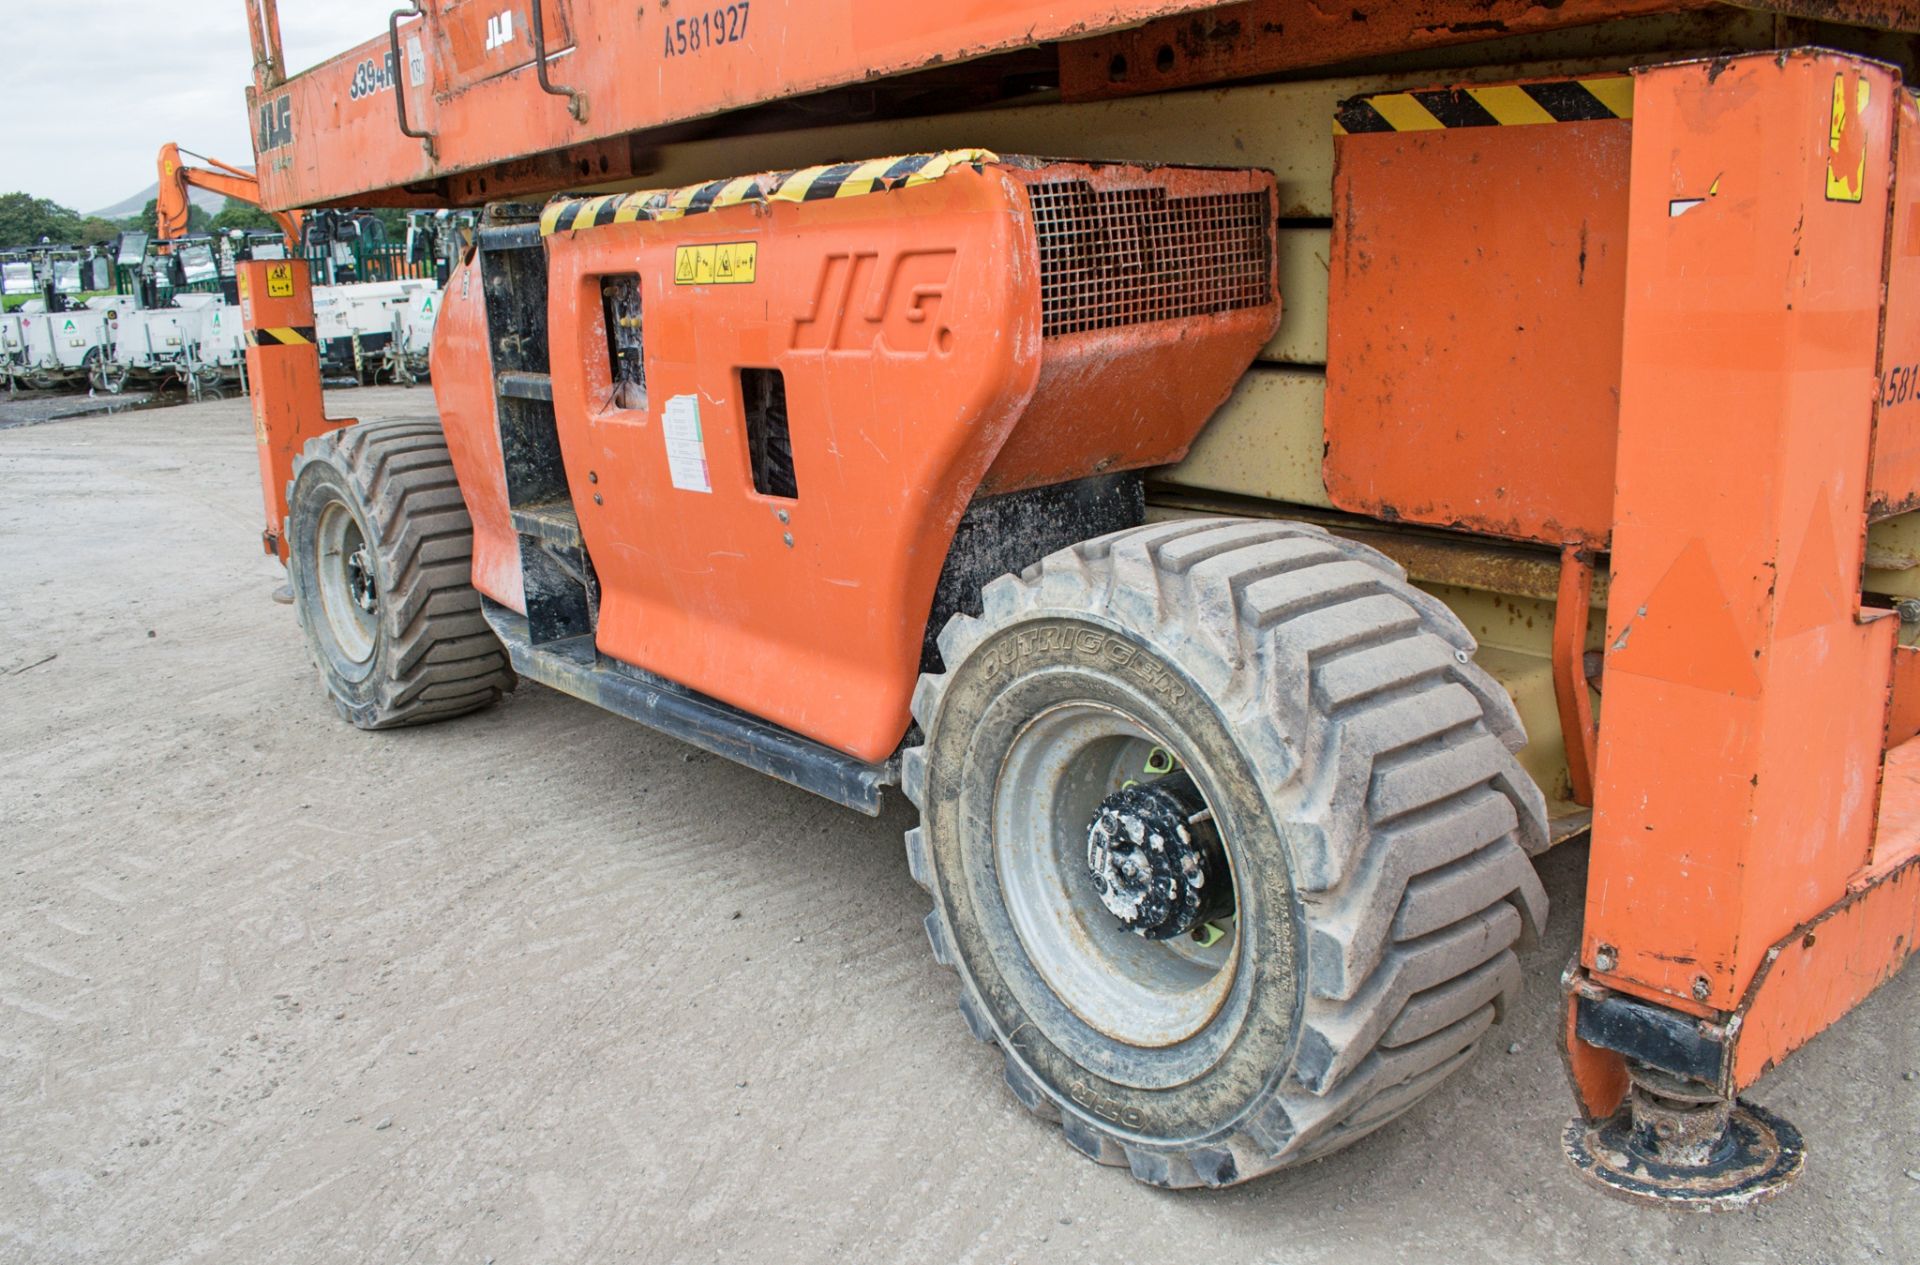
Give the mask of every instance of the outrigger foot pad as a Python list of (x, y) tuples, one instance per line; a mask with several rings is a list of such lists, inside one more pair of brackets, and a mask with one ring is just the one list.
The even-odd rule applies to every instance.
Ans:
[(1592, 1122), (1578, 1118), (1569, 1123), (1562, 1138), (1566, 1154), (1580, 1175), (1606, 1192), (1630, 1200), (1665, 1207), (1707, 1211), (1739, 1209), (1768, 1200), (1792, 1183), (1804, 1168), (1805, 1152), (1800, 1134), (1791, 1124), (1745, 1100), (1727, 1101), (1705, 1087), (1635, 1067), (1628, 1100), (1612, 1117)]

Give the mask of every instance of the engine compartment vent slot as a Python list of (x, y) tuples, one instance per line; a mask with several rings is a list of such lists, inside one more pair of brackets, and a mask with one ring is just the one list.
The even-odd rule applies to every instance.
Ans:
[(777, 498), (796, 499), (798, 494), (784, 377), (779, 369), (744, 368), (739, 371), (753, 482), (756, 493)]
[(1028, 190), (1039, 251), (1043, 338), (1220, 313), (1268, 304), (1273, 296), (1271, 199), (1267, 191), (1174, 198), (1158, 187), (1098, 189), (1082, 179), (1031, 184)]

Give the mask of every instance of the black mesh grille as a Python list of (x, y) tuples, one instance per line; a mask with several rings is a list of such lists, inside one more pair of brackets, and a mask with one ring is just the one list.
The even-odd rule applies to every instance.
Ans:
[(1030, 185), (1029, 191), (1039, 249), (1044, 337), (1218, 313), (1271, 303), (1272, 214), (1267, 191), (1171, 198), (1159, 187), (1100, 190), (1081, 180)]

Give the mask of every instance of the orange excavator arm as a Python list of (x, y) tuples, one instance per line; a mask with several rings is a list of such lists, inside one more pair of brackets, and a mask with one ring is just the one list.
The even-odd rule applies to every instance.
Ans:
[[(197, 186), (257, 206), (261, 200), (258, 182), (253, 174), (233, 165), (201, 155), (195, 155), (206, 167), (186, 166), (176, 143), (168, 142), (161, 147), (158, 157), (159, 186), (156, 207), (156, 236), (163, 241), (185, 236), (189, 223), (188, 186)], [(297, 211), (268, 211), (285, 235), (290, 249), (298, 249), (304, 212)]]

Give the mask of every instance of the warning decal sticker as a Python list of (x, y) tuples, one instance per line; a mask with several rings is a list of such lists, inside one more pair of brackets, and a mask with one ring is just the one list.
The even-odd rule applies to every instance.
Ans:
[(1835, 75), (1833, 87), (1829, 155), (1827, 164), (1826, 197), (1829, 201), (1860, 203), (1864, 194), (1866, 149), (1866, 115), (1870, 100), (1870, 81), (1855, 71)]
[(752, 284), (756, 280), (757, 262), (757, 242), (741, 242), (677, 247), (675, 253), (675, 285)]
[(294, 291), (293, 277), (291, 266), (287, 264), (269, 265), (267, 272), (267, 289), (269, 297), (280, 298), (292, 297)]
[(675, 489), (707, 493), (712, 492), (700, 419), (698, 397), (692, 393), (668, 398), (663, 413), (663, 429), (671, 483)]

